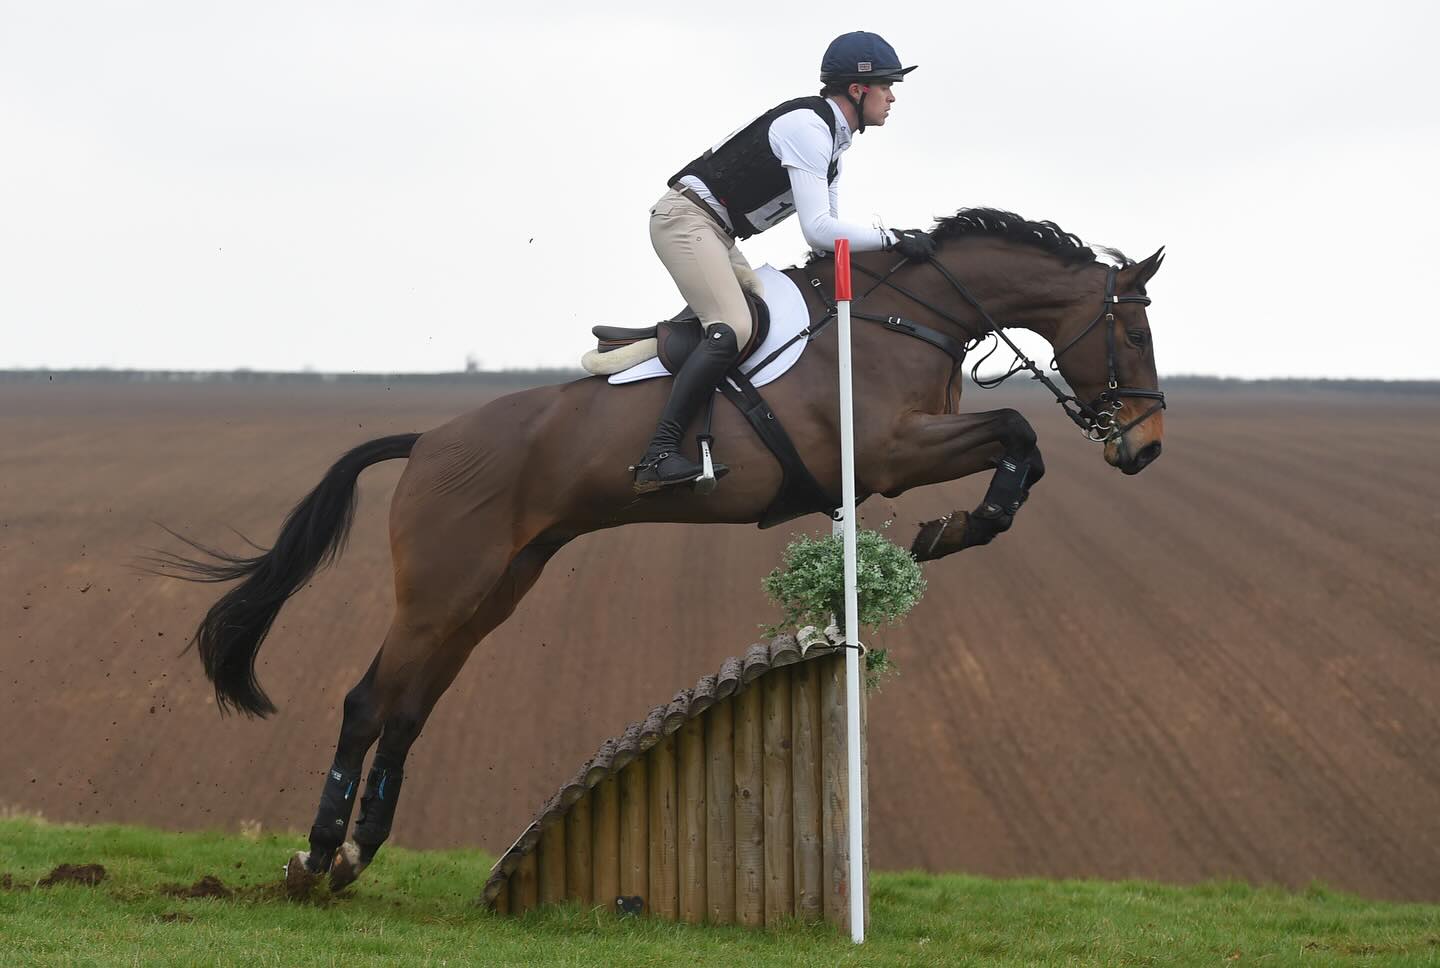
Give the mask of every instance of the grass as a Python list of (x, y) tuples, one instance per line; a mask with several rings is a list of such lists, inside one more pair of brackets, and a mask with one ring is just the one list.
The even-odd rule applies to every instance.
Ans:
[[(1302, 894), (1226, 883), (1174, 888), (1141, 882), (997, 881), (959, 875), (875, 874), (872, 892), (872, 921), (868, 943), (859, 949), (828, 927), (793, 925), (767, 931), (685, 926), (564, 907), (507, 920), (475, 906), (490, 860), (474, 851), (416, 852), (388, 848), (355, 888), (336, 898), (322, 892), (307, 901), (289, 900), (278, 887), (280, 865), (301, 843), (293, 837), (163, 833), (139, 828), (64, 826), (17, 818), (0, 820), (0, 965), (384, 965), (729, 966), (938, 965), (1440, 965), (1440, 906), (1374, 902), (1314, 887)], [(97, 886), (34, 886), (60, 863), (104, 865), (107, 875)], [(184, 891), (207, 874), (223, 882), (231, 897), (186, 897)]]

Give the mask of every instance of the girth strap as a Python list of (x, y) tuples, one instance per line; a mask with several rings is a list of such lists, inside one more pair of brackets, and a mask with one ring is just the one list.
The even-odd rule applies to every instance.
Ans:
[(769, 406), (748, 377), (733, 368), (718, 388), (749, 422), (761, 440), (775, 456), (782, 470), (781, 487), (757, 525), (764, 529), (805, 514), (821, 511), (832, 515), (840, 500), (824, 490), (808, 469), (791, 439)]

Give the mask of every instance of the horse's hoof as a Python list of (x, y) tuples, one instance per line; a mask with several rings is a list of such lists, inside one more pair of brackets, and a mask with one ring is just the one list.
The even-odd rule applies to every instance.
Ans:
[(309, 895), (319, 881), (321, 875), (308, 869), (307, 862), (309, 858), (309, 851), (297, 851), (284, 866), (284, 881), (287, 894), (292, 897), (304, 897)]
[(957, 511), (939, 519), (923, 522), (912, 544), (910, 551), (913, 557), (920, 562), (937, 559), (960, 549), (954, 546), (953, 535), (963, 534), (968, 518), (967, 512)]
[(338, 849), (331, 867), (329, 885), (332, 893), (338, 893), (356, 881), (367, 865), (361, 858), (360, 848), (352, 841), (347, 841)]

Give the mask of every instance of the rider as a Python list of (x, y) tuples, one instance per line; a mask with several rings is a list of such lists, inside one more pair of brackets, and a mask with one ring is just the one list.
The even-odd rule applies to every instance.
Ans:
[(821, 95), (790, 100), (770, 109), (685, 166), (670, 179), (670, 188), (649, 212), (653, 248), (705, 328), (705, 338), (675, 374), (671, 393), (646, 452), (633, 468), (635, 492), (644, 494), (698, 479), (703, 469), (679, 450), (684, 430), (733, 365), (751, 335), (750, 313), (740, 279), (754, 280), (736, 241), (764, 231), (797, 211), (806, 242), (815, 250), (833, 251), (836, 238), (849, 238), (852, 251), (891, 250), (915, 261), (930, 257), (935, 242), (922, 230), (897, 231), (839, 221), (837, 188), (841, 155), (867, 126), (883, 126), (895, 97), (891, 87), (916, 67), (903, 67), (894, 49), (877, 34), (860, 31), (840, 35), (829, 45), (821, 62)]

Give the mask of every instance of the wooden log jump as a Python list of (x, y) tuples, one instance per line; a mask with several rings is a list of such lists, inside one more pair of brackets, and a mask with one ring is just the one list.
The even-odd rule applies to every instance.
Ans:
[[(594, 756), (542, 807), (533, 821), (493, 867), (481, 902), (501, 914), (518, 915), (541, 905), (567, 901), (619, 911), (637, 907), (642, 913), (674, 920), (756, 926), (825, 920), (849, 931), (849, 904), (843, 649), (821, 644), (803, 652), (791, 635), (758, 644), (631, 725), (618, 738), (606, 740)], [(868, 824), (868, 786), (861, 822)]]

